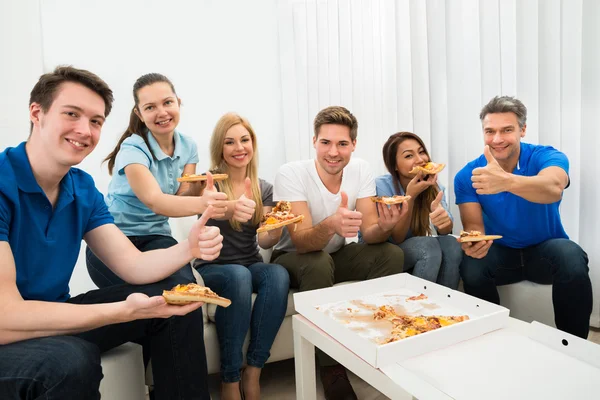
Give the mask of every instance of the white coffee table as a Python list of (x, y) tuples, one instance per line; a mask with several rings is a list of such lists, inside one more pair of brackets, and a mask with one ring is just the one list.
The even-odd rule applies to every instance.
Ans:
[[(385, 395), (392, 399), (407, 400), (415, 398), (422, 400), (538, 399), (553, 400), (572, 398), (583, 399), (596, 399), (600, 390), (600, 368), (591, 364), (551, 349), (547, 346), (528, 337), (531, 324), (510, 318), (507, 327), (443, 349), (435, 351), (383, 368), (385, 373), (367, 363), (301, 315), (294, 315), (293, 320), (297, 399), (308, 400), (316, 399), (316, 384), (314, 346), (319, 348)], [(575, 347), (588, 344), (572, 340), (570, 346)]]

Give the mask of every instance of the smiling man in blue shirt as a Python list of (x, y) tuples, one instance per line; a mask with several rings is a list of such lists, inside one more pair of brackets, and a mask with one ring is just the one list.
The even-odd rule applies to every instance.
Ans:
[[(192, 228), (188, 240), (168, 249), (140, 253), (118, 229), (90, 175), (75, 168), (95, 147), (99, 139), (102, 125), (111, 108), (113, 96), (105, 82), (90, 72), (69, 67), (59, 67), (52, 72), (41, 76), (31, 93), (30, 106), (31, 135), (28, 141), (0, 153), (0, 340), (0, 399), (42, 398), (47, 399), (100, 399), (99, 386), (101, 378), (100, 353), (126, 342), (146, 338), (151, 342), (156, 399), (209, 398), (207, 386), (202, 314), (199, 303), (182, 306), (167, 305), (160, 294), (178, 283), (170, 275), (196, 257), (212, 260), (218, 256), (222, 239), (217, 228), (203, 226), (208, 218), (203, 218)], [(127, 283), (70, 297), (68, 284), (79, 253), (82, 239), (118, 275)]]
[(559, 208), (563, 192), (569, 185), (568, 169), (569, 165), (566, 155), (550, 146), (534, 145), (521, 142), (526, 133), (526, 107), (517, 99), (505, 96), (492, 99), (480, 112), (484, 135), (484, 154), (466, 165), (455, 177), (456, 203), (459, 207), (464, 230), (504, 236), (500, 240), (461, 244), (465, 254), (460, 269), (466, 293), (499, 304), (499, 296), (495, 285), (503, 285), (526, 280), (553, 285), (553, 300), (556, 324), (559, 329), (583, 338), (587, 338), (592, 307), (592, 294), (587, 255), (578, 245), (569, 239), (561, 223)]

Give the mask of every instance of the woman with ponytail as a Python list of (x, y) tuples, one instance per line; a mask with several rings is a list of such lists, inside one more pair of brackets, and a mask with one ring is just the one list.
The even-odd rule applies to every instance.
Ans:
[[(180, 117), (180, 101), (170, 80), (161, 74), (153, 73), (141, 76), (135, 83), (133, 88), (134, 106), (131, 112), (129, 126), (120, 138), (116, 147), (106, 158), (112, 179), (109, 185), (106, 202), (116, 224), (141, 251), (170, 247), (178, 243), (172, 236), (168, 222), (169, 217), (183, 217), (203, 213), (212, 203), (216, 218), (224, 215), (227, 198), (225, 194), (204, 188), (201, 184), (179, 184), (176, 179), (184, 174), (195, 174), (198, 160), (197, 149), (194, 141), (176, 130)], [(88, 247), (86, 254), (87, 267), (91, 278), (99, 288), (124, 283), (121, 279), (105, 266)], [(183, 284), (194, 280), (188, 264), (178, 272)]]
[[(219, 227), (223, 238), (223, 247), (217, 260), (207, 263), (198, 262), (194, 265), (208, 287), (220, 295), (232, 299), (232, 304), (227, 308), (217, 307), (215, 317), (220, 348), (222, 385), (220, 398), (224, 400), (238, 400), (243, 395), (246, 400), (260, 399), (259, 379), (262, 368), (269, 357), (272, 345), (286, 313), (289, 287), (289, 275), (281, 265), (264, 263), (257, 247), (268, 249), (275, 245), (281, 237), (282, 228), (258, 234), (256, 232), (263, 215), (275, 205), (272, 199), (273, 188), (271, 184), (258, 178), (258, 159), (256, 135), (252, 127), (246, 119), (234, 113), (227, 113), (217, 123), (211, 138), (211, 173), (227, 173), (229, 178), (218, 183), (218, 188), (227, 195), (230, 200), (225, 217), (221, 221), (211, 220), (206, 224)], [(243, 362), (242, 345), (250, 329), (250, 341), (246, 357), (247, 367), (240, 373)], [(252, 292), (258, 293), (252, 309)]]
[(400, 132), (390, 136), (383, 148), (383, 159), (389, 174), (376, 178), (377, 196), (410, 195), (411, 199), (407, 201), (409, 209), (404, 218), (396, 224), (388, 241), (397, 244), (404, 252), (404, 271), (412, 271), (413, 275), (457, 290), (459, 282), (459, 266), (462, 259), (462, 251), (459, 244), (451, 234), (453, 227), (453, 219), (446, 201), (443, 186), (437, 182), (437, 175), (425, 175), (421, 172), (414, 174), (409, 173), (415, 166), (421, 166), (430, 161), (430, 157), (425, 145), (418, 135), (408, 132)]

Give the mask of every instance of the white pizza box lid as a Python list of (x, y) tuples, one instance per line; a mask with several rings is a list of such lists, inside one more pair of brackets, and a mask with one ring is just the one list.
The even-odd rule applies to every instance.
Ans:
[(510, 320), (511, 329), (497, 330), (465, 342), (458, 343), (445, 349), (431, 352), (380, 368), (392, 380), (400, 382), (407, 391), (417, 398), (436, 400), (472, 400), (537, 399), (552, 400), (575, 399), (597, 399), (600, 392), (600, 346), (596, 344), (534, 321), (530, 324), (520, 321)]
[[(467, 340), (504, 327), (508, 320), (509, 310), (505, 308), (405, 273), (360, 282), (304, 292), (294, 293), (295, 310), (371, 365), (377, 368), (395, 363)], [(363, 337), (318, 309), (331, 303), (361, 299), (362, 297), (384, 293), (394, 293), (394, 291), (409, 291), (417, 295), (422, 293), (428, 296), (428, 300), (458, 312), (458, 314), (437, 314), (441, 315), (469, 315), (470, 319), (466, 321), (391, 343), (380, 345), (368, 338)]]

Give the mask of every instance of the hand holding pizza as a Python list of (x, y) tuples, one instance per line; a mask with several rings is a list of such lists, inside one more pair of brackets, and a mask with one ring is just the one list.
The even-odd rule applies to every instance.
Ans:
[(346, 193), (342, 191), (340, 194), (341, 196), (341, 202), (334, 217), (336, 222), (334, 228), (337, 234), (343, 237), (349, 238), (357, 236), (362, 222), (362, 213), (357, 211), (350, 211), (348, 208), (348, 197)]
[(453, 223), (448, 213), (441, 204), (443, 196), (443, 191), (440, 190), (434, 200), (431, 204), (431, 212), (429, 215), (432, 223), (437, 230), (440, 230), (448, 227)]
[(485, 167), (481, 167), (473, 169), (471, 179), (473, 183), (472, 187), (476, 189), (476, 194), (494, 194), (511, 190), (510, 189), (510, 174), (505, 171), (491, 153), (488, 144), (484, 148), (484, 155), (488, 163)]
[(208, 208), (196, 222), (191, 229), (188, 235), (188, 243), (193, 257), (208, 261), (211, 261), (215, 259), (219, 256), (222, 245), (223, 238), (218, 227), (210, 226), (205, 226), (208, 219), (213, 217), (214, 211), (212, 206), (209, 206)]
[(243, 223), (249, 221), (252, 217), (255, 211), (256, 206), (256, 202), (252, 198), (252, 193), (251, 180), (247, 177), (245, 180), (245, 191), (242, 195), (235, 203), (234, 210), (232, 218), (235, 220)]
[(426, 175), (420, 170), (408, 184), (406, 190), (406, 195), (410, 195), (414, 199), (420, 194), (428, 188), (432, 186), (437, 184), (437, 174), (433, 175)]
[(398, 222), (408, 215), (408, 205), (406, 200), (399, 204), (387, 205), (383, 203), (376, 203), (378, 214), (379, 215), (378, 224), (382, 230), (387, 232), (392, 230)]
[(226, 200), (227, 202), (227, 195), (224, 193), (218, 191), (215, 186), (212, 174), (209, 172), (207, 172), (206, 188), (205, 188), (200, 200), (204, 209), (209, 208), (207, 207), (212, 206), (213, 211), (213, 215), (211, 215), (211, 218), (220, 218), (224, 217), (227, 209)]
[(461, 247), (467, 256), (478, 259), (484, 258), (487, 254), (490, 248), (493, 243), (493, 240), (483, 240), (485, 241), (471, 242), (462, 242)]
[(205, 303), (201, 302), (196, 302), (185, 305), (173, 305), (167, 304), (163, 296), (157, 296), (149, 297), (142, 293), (133, 293), (128, 296), (124, 303), (125, 311), (125, 315), (124, 322), (141, 319), (162, 318), (168, 318), (172, 316), (183, 316), (201, 307)]

